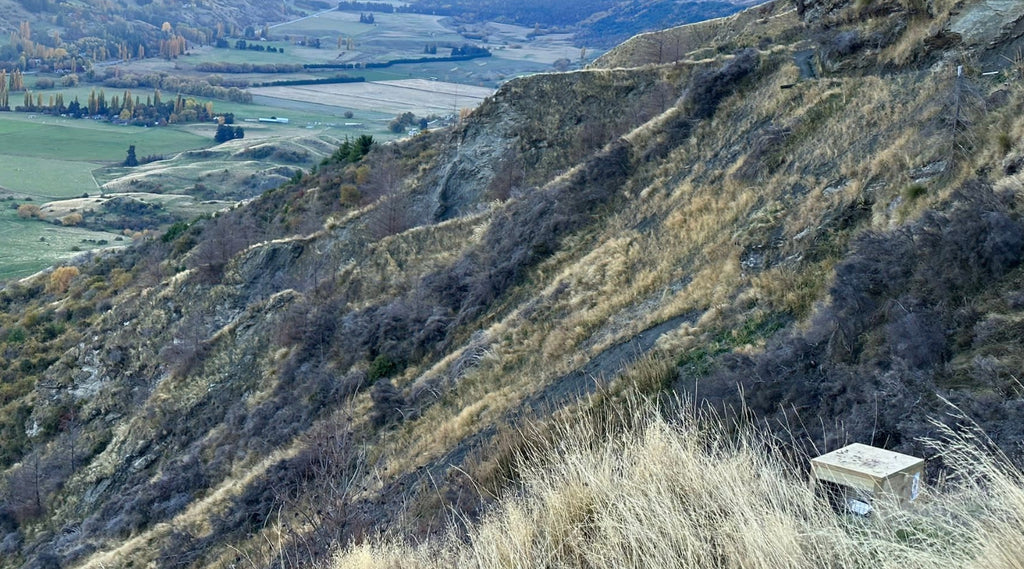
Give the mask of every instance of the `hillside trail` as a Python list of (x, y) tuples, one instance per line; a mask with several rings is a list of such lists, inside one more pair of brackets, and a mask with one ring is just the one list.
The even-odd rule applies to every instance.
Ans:
[[(597, 388), (618, 375), (649, 352), (661, 336), (682, 324), (695, 322), (699, 316), (700, 312), (688, 312), (646, 329), (629, 339), (609, 347), (592, 358), (583, 366), (558, 378), (539, 393), (528, 399), (525, 408), (536, 413), (549, 409), (557, 409), (594, 393)], [(517, 414), (522, 415), (523, 410)]]

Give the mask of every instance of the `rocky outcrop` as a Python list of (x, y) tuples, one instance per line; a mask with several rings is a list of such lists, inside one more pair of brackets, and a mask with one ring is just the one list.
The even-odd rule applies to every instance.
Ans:
[(1008, 39), (1020, 37), (1024, 32), (1024, 3), (1017, 0), (983, 0), (966, 7), (951, 19), (949, 29), (952, 33), (958, 34), (966, 45), (971, 46), (992, 47)]
[(652, 70), (591, 70), (562, 74), (537, 75), (509, 82), (477, 109), (453, 135), (438, 169), (425, 184), (434, 188), (434, 218), (442, 221), (467, 214), (491, 199), (504, 199), (515, 192), (541, 183), (577, 164), (579, 160), (674, 104), (681, 91), (667, 72)]
[(851, 3), (851, 0), (793, 0), (793, 4), (799, 16), (807, 22), (816, 22), (837, 13)]

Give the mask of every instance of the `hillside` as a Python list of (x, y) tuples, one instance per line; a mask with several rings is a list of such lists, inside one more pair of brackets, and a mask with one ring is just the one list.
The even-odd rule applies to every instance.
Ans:
[(290, 14), (300, 14), (293, 8), (288, 8), (286, 3), (261, 0), (244, 0), (240, 2), (228, 2), (213, 0), (196, 3), (187, 10), (183, 10), (181, 2), (170, 0), (154, 0), (139, 2), (127, 0), (116, 0), (100, 3), (55, 2), (51, 0), (4, 0), (0, 5), (0, 28), (5, 32), (15, 32), (22, 21), (47, 25), (62, 31), (71, 28), (90, 29), (92, 35), (103, 35), (98, 32), (105, 26), (117, 26), (119, 22), (133, 22), (137, 25), (148, 25), (159, 29), (163, 22), (198, 28), (216, 27), (218, 23), (227, 26), (261, 25), (265, 23), (284, 19)]
[(744, 7), (759, 3), (755, 0), (704, 0), (688, 1), (644, 0), (562, 0), (558, 2), (548, 2), (541, 0), (520, 0), (512, 3), (498, 0), (466, 1), (414, 0), (409, 8), (423, 13), (453, 16), (457, 21), (476, 22), (490, 21), (535, 27), (535, 33), (574, 32), (578, 45), (610, 47), (642, 31), (656, 30), (682, 23), (701, 21), (732, 14)]
[(178, 0), (117, 0), (101, 2), (56, 2), (52, 0), (0, 0), (0, 31), (11, 40), (0, 47), (0, 68), (10, 71), (17, 69), (25, 71), (40, 70), (46, 72), (60, 70), (76, 78), (80, 72), (90, 80), (99, 67), (92, 68), (93, 64), (104, 65), (137, 58), (161, 56), (176, 57), (188, 46), (212, 44), (216, 38), (230, 35), (251, 37), (259, 27), (268, 23), (305, 15), (304, 11), (288, 3), (263, 0), (222, 1), (217, 0), (189, 3), (187, 8)]
[[(176, 225), (162, 236), (3, 287), (0, 301), (0, 567), (310, 567), (333, 558), (337, 567), (463, 565), (498, 566), (642, 566), (648, 538), (621, 537), (623, 556), (594, 545), (624, 529), (701, 509), (719, 526), (656, 534), (685, 550), (715, 552), (696, 566), (814, 566), (815, 556), (770, 565), (765, 544), (735, 539), (768, 522), (787, 529), (780, 551), (834, 551), (831, 565), (872, 567), (910, 557), (911, 544), (947, 544), (902, 566), (983, 566), (1001, 550), (1008, 568), (1021, 564), (1010, 527), (1019, 522), (1022, 409), (1024, 206), (1024, 14), (974, 2), (780, 0), (728, 18), (637, 36), (581, 71), (511, 80), (456, 126), (384, 146), (349, 140), (313, 171), (216, 216)], [(930, 480), (956, 482), (945, 502), (965, 508), (933, 516), (945, 526), (908, 518), (896, 526), (843, 525), (801, 483), (802, 456), (850, 441), (866, 442), (930, 458)], [(765, 500), (736, 511), (727, 491), (706, 494), (708, 468), (675, 469), (672, 460), (718, 462), (735, 489), (778, 478)], [(971, 424), (988, 433), (980, 455), (926, 443), (963, 432)], [(640, 519), (626, 500), (650, 486), (650, 503), (679, 498), (680, 508)], [(973, 532), (956, 547), (946, 538), (959, 524)], [(717, 412), (719, 428), (685, 417)], [(516, 544), (487, 537), (522, 535)]]
[[(33, 32), (30, 39), (50, 47), (66, 47), (69, 54), (87, 56), (103, 45), (112, 59), (123, 41), (131, 48), (130, 57), (135, 57), (138, 45), (143, 45), (150, 58), (156, 55), (159, 42), (179, 34), (192, 45), (208, 44), (225, 35), (254, 38), (264, 25), (283, 22), (337, 7), (339, 3), (320, 0), (288, 0), (281, 2), (250, 0), (231, 2), (212, 0), (190, 4), (186, 10), (177, 0), (115, 0), (99, 3), (56, 2), (52, 0), (0, 0), (0, 33), (21, 33), (22, 22), (28, 22)], [(575, 33), (580, 44), (609, 47), (641, 31), (663, 28), (674, 23), (698, 21), (734, 13), (755, 0), (701, 0), (682, 2), (663, 0), (622, 0), (541, 2), (530, 0), (514, 2), (438, 2), (434, 0), (417, 0), (398, 7), (404, 11), (450, 17), (461, 23), (512, 23), (536, 28), (536, 33)], [(372, 2), (347, 3), (347, 9), (384, 12), (392, 10), (390, 3)], [(3, 59), (15, 62), (22, 51), (0, 52)], [(176, 33), (168, 36), (162, 28), (166, 21)], [(54, 42), (54, 32), (67, 43)]]

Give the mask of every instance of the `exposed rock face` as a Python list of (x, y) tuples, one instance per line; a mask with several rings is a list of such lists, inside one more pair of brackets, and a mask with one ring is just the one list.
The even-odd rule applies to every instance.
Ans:
[(537, 75), (508, 83), (486, 101), (453, 135), (439, 169), (427, 183), (434, 187), (434, 217), (438, 220), (450, 219), (470, 212), (495, 196), (488, 196), (488, 190), (501, 183), (504, 176), (512, 179), (504, 182), (522, 189), (542, 183), (553, 173), (567, 169), (585, 155), (601, 147), (609, 140), (637, 126), (672, 105), (680, 95), (680, 87), (674, 84), (671, 74), (653, 70), (591, 70), (562, 74)]
[(851, 3), (851, 0), (792, 0), (798, 14), (807, 22), (814, 22), (837, 12)]
[(1011, 37), (1015, 38), (1024, 33), (1024, 3), (1017, 0), (984, 0), (963, 8), (962, 12), (952, 18), (949, 27), (950, 31), (961, 36), (965, 44), (990, 47)]

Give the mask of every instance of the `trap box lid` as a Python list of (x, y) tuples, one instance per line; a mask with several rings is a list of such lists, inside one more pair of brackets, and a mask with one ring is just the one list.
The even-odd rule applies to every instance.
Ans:
[[(810, 460), (814, 479), (824, 480), (874, 493), (887, 487), (911, 499), (916, 496), (916, 491), (924, 465), (924, 459), (858, 443), (854, 443)], [(914, 493), (902, 491), (907, 479), (913, 479)]]

